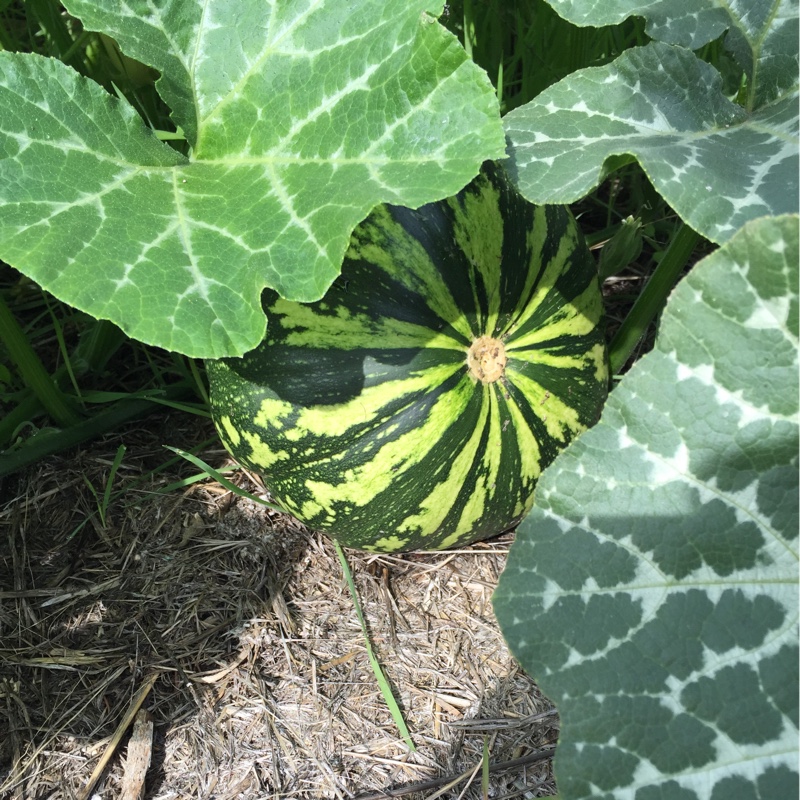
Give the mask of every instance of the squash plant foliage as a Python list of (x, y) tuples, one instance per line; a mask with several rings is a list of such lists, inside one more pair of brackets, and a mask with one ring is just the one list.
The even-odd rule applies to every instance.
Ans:
[(63, 4), (87, 28), (114, 36), (125, 54), (159, 70), (158, 90), (188, 145), (188, 156), (160, 141), (131, 107), (59, 61), (28, 54), (0, 52), (0, 257), (62, 300), (98, 318), (109, 319), (134, 338), (194, 357), (238, 356), (259, 344), (266, 329), (259, 296), (266, 286), (293, 300), (317, 301), (336, 278), (353, 228), (380, 202), (416, 206), (455, 194), (477, 173), (482, 161), (504, 155), (504, 139), (496, 98), (486, 74), (470, 61), (455, 37), (435, 21), (444, 4), (435, 0), (312, 3), (292, 0), (199, 3), (194, 0), (68, 1)]
[[(747, 221), (761, 216), (798, 212), (798, 14), (795, 0), (747, 0), (738, 12), (725, 0), (666, 0), (645, 4), (630, 0), (599, 3), (586, 0), (548, 0), (556, 11), (577, 24), (609, 25), (634, 14), (646, 17), (648, 32), (659, 40), (626, 52), (610, 64), (577, 71), (504, 117), (513, 169), (521, 192), (534, 203), (568, 203), (579, 200), (619, 165), (636, 157), (661, 195), (692, 228), (713, 242), (724, 243)], [(726, 87), (722, 75), (692, 52), (727, 30), (724, 45), (745, 73), (744, 86)]]
[[(536, 204), (578, 200), (618, 165), (636, 157), (681, 219), (722, 248), (681, 283), (665, 313), (657, 347), (613, 391), (603, 418), (542, 473), (533, 514), (523, 523), (495, 599), (498, 619), (512, 649), (560, 708), (563, 732), (555, 765), (563, 797), (710, 798), (797, 797), (797, 178), (798, 14), (795, 0), (653, 0), (548, 0), (559, 13), (578, 24), (605, 25), (641, 13), (654, 40), (606, 65), (576, 72), (505, 118), (510, 170), (523, 194)], [(245, 0), (199, 4), (192, 0), (64, 1), (85, 26), (114, 36), (125, 53), (159, 70), (159, 90), (188, 144), (188, 156), (158, 141), (132, 109), (56, 60), (0, 52), (0, 257), (67, 302), (115, 323), (140, 340), (203, 358), (239, 355), (262, 341), (266, 323), (258, 300), (265, 285), (291, 300), (317, 300), (336, 277), (353, 228), (380, 202), (417, 206), (454, 194), (476, 174), (482, 161), (504, 156), (504, 134), (490, 82), (435, 20), (445, 4), (434, 0), (305, 2)], [(727, 30), (725, 45), (746, 76), (737, 94), (728, 92), (722, 76), (693, 52)]]
[(521, 526), (494, 599), (495, 612), (513, 652), (555, 702), (562, 717), (562, 735), (555, 770), (563, 797), (700, 798), (797, 797), (798, 698), (797, 519), (798, 386), (797, 345), (798, 217), (756, 219), (692, 271), (668, 302), (654, 352), (642, 357), (611, 394), (599, 423), (554, 460), (537, 485), (535, 508)]
[[(655, 42), (622, 54), (614, 63), (573, 73), (504, 119), (520, 190), (535, 202), (567, 202), (580, 197), (617, 165), (635, 157), (685, 222), (722, 247), (697, 265), (678, 286), (664, 311), (654, 351), (641, 359), (611, 392), (600, 422), (555, 459), (536, 486), (536, 507), (521, 525), (493, 601), (498, 620), (513, 652), (560, 709), (563, 730), (554, 765), (563, 798), (711, 799), (796, 797), (798, 793), (798, 139), (797, 135), (798, 31), (797, 3), (761, 0), (735, 5), (716, 0), (656, 2), (548, 0), (557, 11), (576, 23), (602, 25), (641, 13)], [(724, 44), (746, 73), (738, 99), (724, 96), (722, 76), (691, 52), (727, 30)]]

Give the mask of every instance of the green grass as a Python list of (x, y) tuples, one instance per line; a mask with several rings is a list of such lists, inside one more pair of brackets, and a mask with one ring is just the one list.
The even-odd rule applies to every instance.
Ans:
[(85, 441), (115, 430), (164, 404), (207, 416), (204, 384), (196, 365), (184, 357), (149, 348), (126, 337), (117, 327), (106, 321), (98, 321), (59, 302), (6, 265), (0, 264), (0, 408), (0, 477), (16, 471), (48, 455), (63, 451)]
[(630, 20), (620, 25), (604, 28), (580, 28), (565, 21), (543, 0), (456, 0), (447, 6), (442, 22), (458, 36), (473, 59), (484, 69), (495, 84), (503, 114), (529, 101), (546, 88), (577, 69), (607, 63), (629, 47), (647, 43), (642, 20)]

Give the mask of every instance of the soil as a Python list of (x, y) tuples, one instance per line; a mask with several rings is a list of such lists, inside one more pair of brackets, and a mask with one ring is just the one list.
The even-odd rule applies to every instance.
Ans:
[[(400, 735), (370, 667), (364, 639), (335, 549), (328, 539), (285, 515), (238, 496), (210, 478), (166, 488), (199, 472), (182, 460), (172, 464), (165, 444), (188, 449), (211, 440), (198, 454), (216, 469), (231, 465), (207, 421), (177, 414), (149, 418), (119, 435), (43, 461), (0, 488), (0, 798), (45, 800), (142, 797), (154, 800), (193, 798), (476, 798), (541, 797), (556, 793), (550, 762), (559, 724), (553, 707), (509, 654), (492, 612), (491, 596), (502, 571), (513, 534), (455, 551), (384, 556), (347, 551), (374, 651), (387, 676), (415, 745), (413, 752)], [(127, 448), (105, 513), (100, 513), (115, 454), (123, 442)], [(240, 470), (227, 476), (238, 485), (268, 500), (259, 478)], [(142, 792), (128, 783), (136, 762), (145, 781)]]

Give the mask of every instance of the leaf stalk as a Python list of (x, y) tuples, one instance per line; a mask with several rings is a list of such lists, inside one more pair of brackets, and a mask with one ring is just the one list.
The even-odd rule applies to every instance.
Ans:
[(612, 376), (618, 374), (625, 365), (654, 318), (663, 310), (668, 296), (680, 277), (701, 237), (684, 222), (677, 230), (661, 260), (614, 337), (609, 347), (609, 358)]

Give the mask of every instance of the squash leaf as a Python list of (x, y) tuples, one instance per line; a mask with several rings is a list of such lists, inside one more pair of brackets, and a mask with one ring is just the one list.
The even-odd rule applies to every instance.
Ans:
[(128, 334), (147, 343), (199, 357), (239, 356), (262, 340), (266, 323), (260, 304), (261, 289), (271, 287), (290, 300), (318, 300), (338, 274), (352, 229), (381, 201), (416, 206), (454, 194), (475, 175), (484, 159), (501, 157), (506, 147), (496, 98), (488, 78), (435, 19), (444, 4), (433, 0), (359, 3), (356, 14), (347, 0), (324, 3), (244, 0), (201, 4), (192, 0), (68, 1), (64, 5), (88, 27), (114, 36), (125, 53), (160, 71), (157, 88), (191, 148), (188, 158), (158, 140), (130, 107), (60, 62), (32, 55), (0, 52), (0, 257), (67, 303), (119, 325)]
[(560, 710), (563, 730), (554, 766), (563, 798), (661, 798), (796, 797), (798, 789), (798, 216), (752, 221), (725, 245), (696, 265), (668, 301), (654, 350), (640, 359), (611, 394), (600, 422), (559, 455), (537, 484), (536, 507), (521, 525), (494, 598), (495, 615), (513, 652)]
[(645, 31), (655, 40), (696, 50), (727, 32), (726, 44), (736, 56), (751, 81), (755, 78), (754, 71), (757, 64), (759, 92), (766, 101), (793, 85), (796, 79), (797, 66), (791, 55), (797, 52), (796, 4), (788, 0), (750, 0), (745, 4), (735, 4), (725, 0), (606, 0), (600, 3), (594, 0), (548, 0), (549, 4), (565, 19), (578, 26), (602, 26), (619, 24), (630, 16), (642, 16), (645, 20)]
[[(550, 0), (556, 10), (577, 24), (611, 24), (634, 13), (646, 16), (649, 34), (664, 39), (627, 51), (610, 64), (576, 71), (504, 118), (513, 172), (521, 190), (532, 202), (572, 202), (581, 198), (624, 161), (636, 157), (656, 188), (687, 224), (713, 242), (726, 242), (747, 220), (798, 211), (798, 5), (787, 0), (754, 0), (736, 14), (734, 6), (717, 0), (653, 2), (644, 7), (629, 0), (595, 4), (584, 0)], [(742, 104), (726, 97), (722, 75), (690, 51), (728, 31), (723, 42), (745, 73)]]

